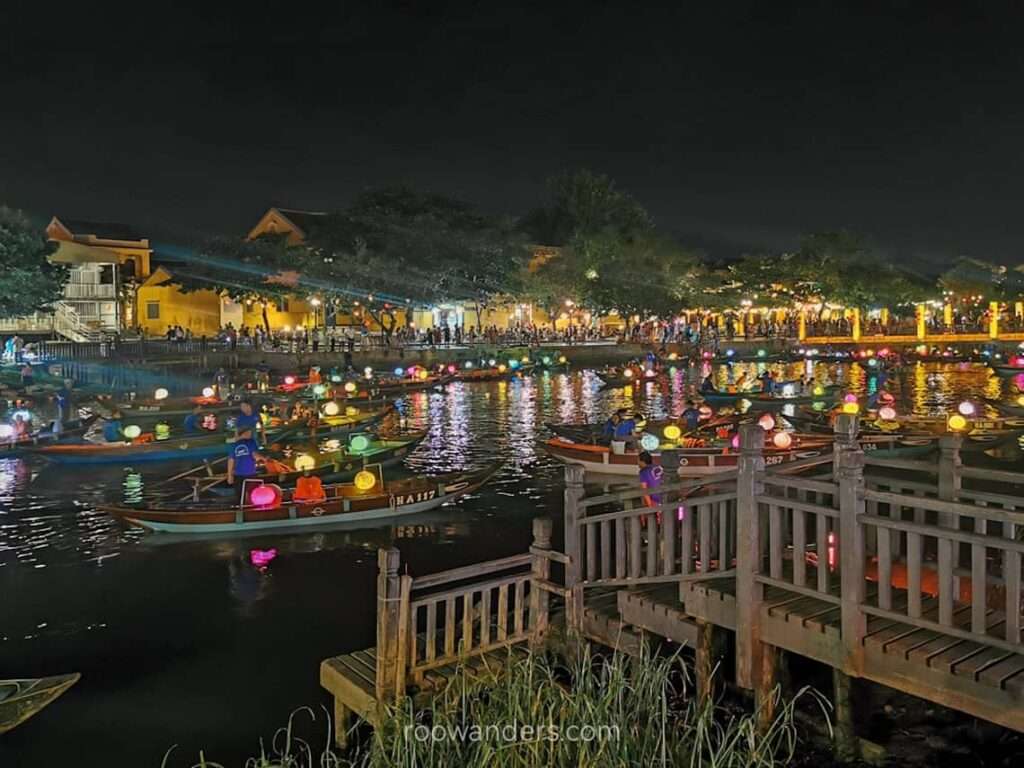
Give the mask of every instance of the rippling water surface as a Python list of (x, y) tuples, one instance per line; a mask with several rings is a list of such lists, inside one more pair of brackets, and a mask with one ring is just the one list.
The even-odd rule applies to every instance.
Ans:
[[(545, 513), (560, 521), (560, 466), (543, 454), (544, 422), (598, 421), (616, 407), (638, 407), (655, 416), (680, 413), (703, 372), (679, 369), (666, 384), (642, 384), (626, 390), (605, 390), (593, 373), (553, 373), (507, 382), (450, 385), (442, 391), (412, 394), (400, 403), (412, 426), (427, 429), (429, 435), (408, 463), (416, 471), (439, 472), (478, 466), (501, 457), (505, 462), (497, 477), (478, 493), (426, 516), (360, 529), (274, 533), (246, 539), (192, 540), (129, 530), (95, 508), (100, 501), (153, 494), (155, 482), (186, 467), (165, 464), (139, 467), (62, 467), (35, 460), (0, 460), (0, 679), (81, 671), (82, 681), (46, 712), (0, 739), (0, 766), (91, 765), (158, 766), (168, 746), (179, 744), (175, 765), (189, 765), (200, 749), (231, 766), (258, 750), (258, 737), (270, 735), (297, 706), (330, 704), (318, 685), (318, 664), (325, 657), (373, 644), (376, 548), (395, 544), (412, 573), (427, 573), (460, 564), (526, 551), (532, 517)], [(916, 366), (889, 380), (904, 410), (922, 414), (943, 413), (964, 397), (1000, 397), (1016, 390), (1016, 382), (995, 379), (981, 366)], [(865, 369), (832, 366), (829, 376), (862, 393), (874, 386)], [(280, 550), (265, 574), (248, 563), (250, 548)], [(755, 366), (738, 365), (713, 371), (721, 386), (744, 370), (756, 376)], [(799, 364), (777, 368), (788, 379), (805, 369)]]

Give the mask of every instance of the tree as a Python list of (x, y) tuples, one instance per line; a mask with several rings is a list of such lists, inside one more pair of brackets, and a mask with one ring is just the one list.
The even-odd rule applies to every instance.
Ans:
[(53, 262), (49, 259), (58, 246), (45, 238), (42, 230), (32, 225), (22, 212), (0, 206), (0, 317), (18, 317), (41, 311), (49, 311), (54, 303), (62, 299), (64, 286), (68, 278), (69, 270), (67, 265)]
[(507, 221), (483, 215), (461, 201), (400, 186), (373, 190), (360, 196), (345, 210), (329, 215), (311, 239), (315, 277), (334, 287), (336, 295), (350, 302), (359, 301), (388, 337), (396, 329), (398, 308), (455, 301), (473, 302), (479, 319), (495, 296), (516, 293), (528, 253), (524, 239)]

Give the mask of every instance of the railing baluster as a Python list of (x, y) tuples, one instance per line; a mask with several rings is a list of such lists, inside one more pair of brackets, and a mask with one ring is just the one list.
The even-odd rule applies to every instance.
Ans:
[(699, 560), (700, 572), (705, 573), (711, 570), (711, 556), (712, 556), (710, 544), (711, 538), (711, 522), (710, 507), (707, 505), (699, 505), (699, 517), (697, 521), (699, 528), (699, 550), (698, 554)]
[(497, 640), (500, 642), (506, 640), (508, 635), (508, 584), (502, 584), (498, 588)]
[(520, 579), (515, 584), (514, 632), (516, 636), (522, 636), (524, 629), (525, 580)]
[(463, 654), (467, 654), (471, 652), (473, 648), (473, 615), (474, 611), (473, 606), (473, 600), (474, 590), (469, 590), (463, 594), (463, 626), (461, 644)]
[(455, 638), (455, 629), (456, 625), (455, 618), (455, 597), (451, 597), (445, 600), (444, 654), (449, 657), (454, 656), (456, 647)]
[(717, 506), (718, 512), (718, 551), (719, 569), (723, 570), (731, 568), (731, 558), (729, 550), (728, 501), (720, 501)]
[(676, 573), (675, 561), (676, 557), (675, 545), (676, 541), (676, 521), (677, 513), (675, 509), (670, 509), (662, 512), (662, 575), (672, 575)]
[[(915, 618), (921, 618), (921, 578), (922, 556), (922, 542), (920, 534), (907, 531), (907, 552), (906, 556), (908, 601), (908, 616)], [(915, 508), (914, 518), (916, 522), (919, 512), (924, 512)]]
[(425, 662), (432, 662), (436, 657), (436, 603), (432, 601), (427, 604), (426, 648)]
[(635, 515), (629, 519), (629, 536), (630, 540), (629, 545), (629, 578), (639, 578), (641, 574), (641, 567), (642, 529), (639, 516)]
[(491, 619), (492, 589), (488, 588), (481, 591), (481, 596), (480, 643), (483, 648), (491, 643)]
[(646, 523), (647, 537), (646, 564), (646, 576), (652, 577), (657, 575), (657, 562), (659, 553), (657, 516), (652, 513), (647, 515)]
[(585, 541), (587, 581), (594, 581), (597, 577), (598, 556), (597, 547), (597, 532), (595, 524), (588, 524), (584, 526), (586, 530)]
[[(887, 528), (872, 526), (876, 532), (877, 556), (878, 588), (878, 604), (881, 609), (892, 610), (892, 560), (891, 531)], [(878, 518), (878, 504), (874, 503), (874, 516)]]
[[(1006, 549), (1003, 553), (1003, 575), (1006, 592), (1006, 638), (1009, 642), (1020, 643), (1021, 637), (1021, 556), (1019, 552)], [(1003, 536), (1008, 539), (1015, 539), (1017, 526), (1011, 523), (1003, 522)]]
[(779, 580), (782, 576), (783, 545), (782, 538), (782, 510), (779, 504), (768, 504), (769, 520), (769, 572), (771, 577)]
[(681, 574), (686, 575), (692, 573), (693, 553), (693, 527), (694, 505), (685, 505), (683, 508), (683, 518), (681, 528), (681, 548), (680, 557), (681, 565), (680, 570)]
[(817, 564), (816, 569), (817, 591), (827, 593), (829, 589), (829, 568), (828, 517), (819, 513), (815, 513), (816, 547)]
[(600, 522), (600, 577), (603, 579), (612, 578), (611, 569), (611, 521), (605, 521)]
[(625, 522), (623, 518), (618, 518), (614, 520), (615, 543), (615, 574), (616, 578), (621, 579), (626, 578), (627, 572), (627, 547)]
[(803, 510), (793, 509), (793, 553), (792, 557), (793, 575), (793, 584), (802, 587), (806, 585), (806, 514)]
[[(978, 544), (971, 544), (971, 624), (972, 632), (982, 634), (986, 633), (987, 599), (987, 577), (986, 548)], [(979, 516), (974, 519), (975, 532), (982, 535), (987, 534), (987, 520)]]

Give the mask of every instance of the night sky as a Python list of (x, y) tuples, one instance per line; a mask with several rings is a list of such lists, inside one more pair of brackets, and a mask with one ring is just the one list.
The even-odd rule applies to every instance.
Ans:
[(490, 211), (520, 213), (539, 201), (547, 175), (580, 165), (608, 173), (651, 210), (660, 226), (715, 256), (793, 245), (800, 232), (843, 226), (864, 233), (894, 258), (940, 267), (959, 254), (1015, 263), (1024, 261), (1021, 195), (1024, 135), (1024, 48), (1020, 15), (995, 4), (948, 9), (931, 4), (809, 3), (799, 10), (783, 10), (775, 3), (707, 3), (720, 8), (643, 9), (643, 4), (553, 3), (512, 11), (493, 3), (257, 4), (238, 10), (190, 10), (178, 4), (136, 4), (124, 12), (84, 2), (71, 11), (35, 1), (7, 2), (0, 37), (0, 200), (45, 219), (54, 214), (132, 223), (157, 238), (187, 240), (209, 232), (243, 233), (269, 203), (325, 209), (339, 208), (367, 186), (401, 181), (465, 198)]

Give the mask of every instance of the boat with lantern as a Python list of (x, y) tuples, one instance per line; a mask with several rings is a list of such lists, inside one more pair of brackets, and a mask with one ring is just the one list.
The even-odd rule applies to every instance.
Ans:
[[(5, 424), (0, 426), (0, 458), (22, 455), (34, 452), (43, 446), (80, 442), (88, 431), (99, 417), (97, 414), (91, 414), (82, 419), (65, 423), (60, 432), (53, 432), (52, 428), (38, 430), (19, 438), (13, 437), (13, 428)], [(10, 432), (6, 434), (5, 426)]]
[(835, 385), (831, 385), (809, 394), (794, 394), (788, 395), (784, 393), (774, 394), (747, 391), (741, 392), (698, 392), (699, 396), (709, 405), (714, 407), (735, 406), (743, 401), (750, 403), (750, 408), (767, 409), (779, 409), (787, 405), (808, 405), (818, 403), (830, 404), (835, 402), (839, 395), (840, 387)]
[[(733, 442), (707, 439), (704, 445), (691, 445), (687, 447), (678, 447), (672, 444), (663, 444), (649, 452), (656, 463), (668, 469), (677, 469), (679, 475), (684, 477), (710, 475), (737, 469), (740, 452)], [(639, 453), (635, 451), (619, 452), (606, 445), (574, 443), (559, 437), (544, 442), (544, 447), (551, 456), (565, 463), (582, 465), (589, 473), (636, 476), (639, 470)], [(764, 453), (766, 464), (772, 466), (822, 455), (832, 450), (832, 442), (822, 437), (801, 435), (793, 436), (785, 432), (779, 432), (787, 437), (775, 443), (767, 440)]]
[(247, 481), (242, 504), (227, 505), (221, 500), (177, 502), (138, 505), (102, 505), (98, 508), (132, 525), (160, 532), (202, 534), (320, 526), (412, 515), (431, 510), (479, 489), (497, 472), (502, 464), (496, 463), (479, 470), (385, 481), (379, 467), (368, 467), (357, 473), (352, 483), (327, 484), (323, 488), (325, 496), (322, 500), (296, 500), (293, 491), (270, 483)]
[(636, 368), (631, 367), (620, 370), (595, 371), (595, 375), (608, 387), (618, 388), (667, 378), (667, 371), (650, 369)]
[(11, 730), (42, 710), (65, 692), (81, 678), (79, 673), (37, 678), (15, 679), (0, 679), (0, 735)]

